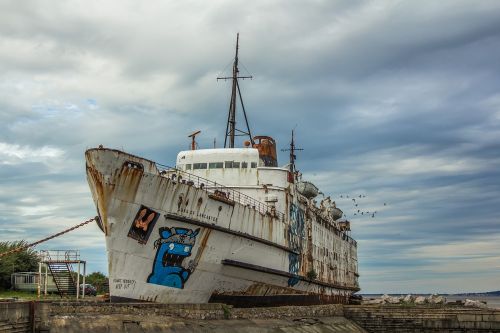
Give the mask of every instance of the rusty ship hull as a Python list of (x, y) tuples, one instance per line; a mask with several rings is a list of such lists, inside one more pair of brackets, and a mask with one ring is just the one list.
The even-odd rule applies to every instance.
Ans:
[[(112, 301), (146, 301), (168, 303), (203, 303), (215, 301), (237, 304), (249, 304), (250, 300), (261, 299), (268, 303), (282, 304), (347, 303), (350, 295), (359, 290), (358, 282), (356, 242), (310, 200), (299, 194), (294, 183), (286, 181), (287, 169), (255, 168), (256, 177), (264, 177), (267, 171), (273, 177), (284, 174), (283, 184), (271, 186), (268, 181), (257, 178), (256, 185), (237, 188), (226, 187), (177, 167), (166, 168), (152, 161), (117, 150), (99, 147), (85, 151), (87, 178), (100, 219), (99, 225), (104, 234), (107, 251), (110, 294)], [(248, 172), (254, 172), (248, 165)], [(226, 178), (231, 170), (227, 169)]]

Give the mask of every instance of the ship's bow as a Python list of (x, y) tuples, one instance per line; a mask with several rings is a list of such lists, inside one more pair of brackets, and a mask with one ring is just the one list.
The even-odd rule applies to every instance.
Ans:
[(87, 180), (102, 224), (103, 231), (107, 234), (108, 229), (108, 219), (109, 207), (114, 199), (134, 200), (139, 184), (144, 172), (157, 172), (156, 166), (153, 162), (122, 152), (118, 150), (102, 148), (96, 148), (85, 151)]

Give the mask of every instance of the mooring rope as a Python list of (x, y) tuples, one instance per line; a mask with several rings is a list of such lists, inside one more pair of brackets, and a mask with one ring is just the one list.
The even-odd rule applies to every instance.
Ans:
[(100, 217), (96, 216), (90, 219), (65, 230), (42, 239), (35, 242), (24, 245), (8, 251), (1, 253), (0, 254), (0, 258), (4, 256), (22, 251), (28, 248), (33, 247), (39, 244), (62, 235), (66, 233), (70, 232), (87, 224), (94, 221), (98, 221), (99, 218)]

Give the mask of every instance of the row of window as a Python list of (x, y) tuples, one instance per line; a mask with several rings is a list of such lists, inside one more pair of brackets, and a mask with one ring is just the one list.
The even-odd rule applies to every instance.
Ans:
[[(185, 166), (185, 170), (189, 170), (194, 169), (192, 170), (207, 169), (224, 169), (222, 168), (228, 169), (233, 168), (240, 169), (238, 168), (244, 169), (248, 168), (248, 162), (240, 162), (230, 161), (226, 161), (224, 162), (218, 162), (202, 163), (186, 164)], [(251, 162), (250, 164), (250, 168), (255, 168), (257, 167), (257, 163), (255, 162)]]

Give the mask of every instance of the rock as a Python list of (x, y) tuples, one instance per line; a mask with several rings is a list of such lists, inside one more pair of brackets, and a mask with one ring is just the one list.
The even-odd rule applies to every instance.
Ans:
[(378, 298), (377, 299), (363, 300), (362, 303), (363, 305), (367, 305), (382, 304), (382, 299)]
[(414, 303), (417, 304), (425, 304), (427, 300), (426, 299), (424, 296), (418, 296), (417, 298), (416, 296)]
[(434, 304), (445, 304), (446, 302), (446, 298), (442, 296), (436, 295), (431, 295), (433, 296), (429, 301), (429, 303)]
[(398, 304), (400, 303), (402, 298), (398, 297), (391, 297), (387, 299), (387, 302), (391, 304)]
[(405, 303), (413, 303), (415, 301), (415, 297), (413, 295), (409, 294), (405, 296), (402, 301)]
[(400, 303), (401, 299), (400, 297), (396, 297), (390, 296), (386, 294), (385, 294), (381, 297), (382, 303), (389, 304), (396, 304)]
[(464, 306), (469, 307), (487, 308), (487, 305), (480, 301), (476, 300), (474, 300), (466, 299), (464, 305)]
[(432, 304), (440, 304), (444, 303), (444, 297), (440, 296), (437, 294), (432, 294), (426, 298), (427, 302), (427, 303)]

